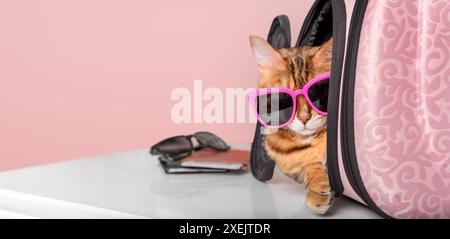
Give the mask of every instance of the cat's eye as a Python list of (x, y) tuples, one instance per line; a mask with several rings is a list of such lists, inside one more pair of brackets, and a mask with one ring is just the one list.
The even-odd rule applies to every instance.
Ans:
[(260, 118), (264, 123), (271, 126), (275, 126), (282, 125), (288, 122), (291, 118), (293, 114), (294, 108), (294, 104), (293, 99), (291, 95), (286, 93), (270, 93), (268, 94), (261, 95), (256, 98), (257, 111)]
[(309, 88), (307, 93), (310, 100), (313, 105), (319, 110), (323, 112), (327, 112), (328, 97), (329, 83), (329, 79), (328, 79), (321, 81), (313, 85)]

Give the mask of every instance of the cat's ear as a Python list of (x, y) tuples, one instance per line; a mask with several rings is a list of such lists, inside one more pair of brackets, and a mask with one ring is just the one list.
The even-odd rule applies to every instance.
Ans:
[(282, 57), (267, 41), (260, 37), (256, 36), (250, 36), (250, 44), (257, 61), (260, 70), (271, 69), (275, 69), (279, 68), (279, 67), (283, 61)]
[(332, 55), (333, 42), (333, 38), (332, 38), (326, 42), (321, 46), (320, 46), (318, 51), (315, 55), (316, 58), (321, 59), (330, 59)]

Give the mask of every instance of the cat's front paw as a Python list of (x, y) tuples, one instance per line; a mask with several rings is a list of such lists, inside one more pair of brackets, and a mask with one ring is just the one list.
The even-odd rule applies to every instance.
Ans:
[(322, 190), (325, 188), (321, 187), (320, 186), (319, 190), (308, 190), (307, 195), (307, 204), (310, 209), (316, 213), (322, 215), (328, 212), (328, 211), (332, 205), (334, 197), (334, 193), (332, 191), (328, 190)]

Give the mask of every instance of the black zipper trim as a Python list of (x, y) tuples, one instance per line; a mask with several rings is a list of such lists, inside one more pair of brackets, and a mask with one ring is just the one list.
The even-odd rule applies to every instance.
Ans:
[(342, 157), (347, 178), (353, 189), (366, 204), (367, 206), (386, 218), (392, 218), (381, 210), (371, 198), (366, 189), (360, 174), (356, 156), (355, 145), (354, 122), (354, 104), (355, 82), (357, 59), (360, 38), (362, 25), (365, 13), (367, 8), (368, 0), (358, 0), (355, 4), (349, 30), (349, 39), (347, 47), (347, 53), (345, 63), (342, 94), (342, 105), (341, 109), (342, 113), (341, 132)]
[(332, 62), (331, 73), (332, 79), (330, 80), (328, 105), (327, 109), (328, 113), (327, 118), (327, 167), (330, 185), (332, 190), (335, 192), (335, 196), (341, 196), (344, 189), (341, 178), (338, 161), (338, 130), (339, 108), (340, 89), (343, 64), (343, 60), (345, 52), (346, 17), (346, 9), (344, 0), (332, 0), (333, 30), (333, 39)]

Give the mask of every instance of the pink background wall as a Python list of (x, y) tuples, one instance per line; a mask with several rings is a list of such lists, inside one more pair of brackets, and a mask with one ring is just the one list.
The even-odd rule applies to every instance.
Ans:
[(172, 135), (192, 133), (197, 130), (209, 130), (217, 133), (230, 142), (250, 143), (254, 126), (249, 124), (188, 124), (175, 125), (170, 120), (170, 110), (174, 103), (170, 98), (171, 89), (182, 86), (193, 89), (193, 79), (203, 80), (204, 87), (255, 87), (257, 82), (257, 68), (248, 45), (248, 35), (255, 34), (265, 37), (273, 17), (282, 13), (290, 15), (295, 41), (302, 21), (314, 0), (270, 0), (222, 1), (200, 0), (191, 1), (173, 0), (159, 1), (137, 0), (79, 0), (75, 1), (47, 0), (0, 0), (0, 169), (8, 169), (113, 152), (147, 147), (159, 139)]

